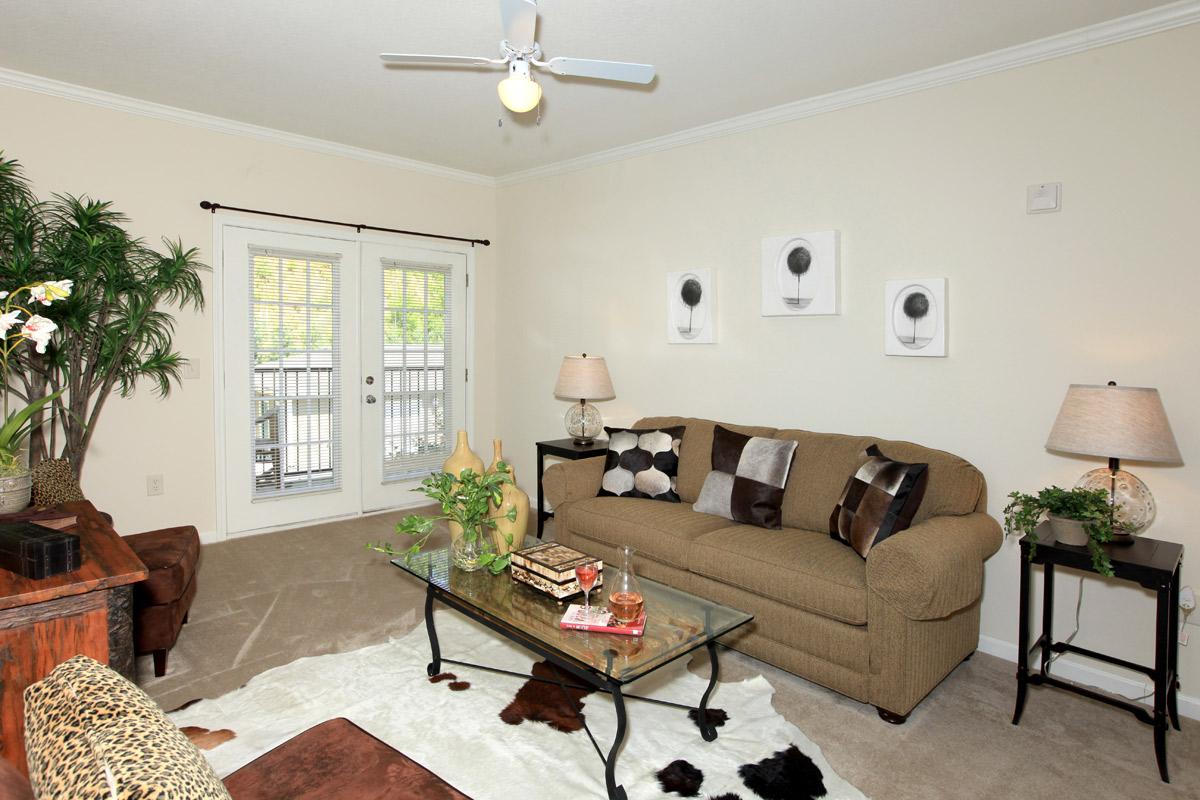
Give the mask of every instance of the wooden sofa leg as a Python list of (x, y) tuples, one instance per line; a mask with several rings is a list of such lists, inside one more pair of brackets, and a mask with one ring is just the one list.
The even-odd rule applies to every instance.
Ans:
[(167, 666), (168, 650), (166, 649), (153, 650), (154, 673), (155, 677), (164, 677)]
[[(187, 625), (189, 620), (189, 613), (185, 613), (184, 617), (182, 618), (181, 625)], [(970, 656), (968, 656), (969, 660)]]
[(908, 720), (908, 715), (897, 714), (877, 706), (877, 710), (879, 717), (889, 724), (898, 725), (904, 724)]
[(975, 653), (975, 651), (973, 651), (967, 655), (962, 661), (961, 663), (965, 663), (971, 660), (973, 656)]

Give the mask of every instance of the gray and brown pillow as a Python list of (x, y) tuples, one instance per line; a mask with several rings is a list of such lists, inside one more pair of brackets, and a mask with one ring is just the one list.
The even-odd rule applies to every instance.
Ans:
[(660, 429), (622, 429), (605, 427), (609, 441), (601, 487), (597, 496), (614, 496), (644, 498), (679, 503), (680, 498), (677, 492), (677, 478), (679, 462), (679, 449), (685, 426), (674, 426)]
[(866, 451), (867, 460), (849, 479), (830, 518), (830, 536), (853, 548), (864, 559), (872, 547), (887, 538), (909, 527), (923, 499), (928, 481), (928, 464), (922, 463), (910, 464), (890, 459), (881, 452), (877, 445), (871, 445)]
[(770, 529), (781, 529), (781, 509), (787, 480), (797, 445), (796, 441), (747, 436), (717, 425), (714, 429), (710, 471), (694, 506), (695, 511), (721, 516), (734, 521)]

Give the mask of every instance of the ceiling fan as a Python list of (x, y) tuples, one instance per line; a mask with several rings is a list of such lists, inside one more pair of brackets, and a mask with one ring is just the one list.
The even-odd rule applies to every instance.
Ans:
[(464, 66), (507, 65), (510, 75), (498, 84), (498, 93), (504, 106), (517, 113), (529, 112), (540, 103), (542, 88), (531, 76), (531, 67), (544, 68), (555, 74), (645, 84), (655, 79), (654, 65), (610, 61), (557, 57), (543, 61), (541, 47), (534, 39), (537, 16), (536, 0), (500, 0), (502, 22), (505, 38), (500, 42), (501, 58), (436, 55), (383, 53), (380, 57), (385, 63), (394, 64)]

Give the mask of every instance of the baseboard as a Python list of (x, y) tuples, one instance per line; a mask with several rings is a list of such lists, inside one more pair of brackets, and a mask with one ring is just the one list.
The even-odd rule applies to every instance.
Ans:
[[(1054, 662), (1053, 673), (1062, 678), (1084, 684), (1131, 699), (1147, 694), (1153, 688), (1148, 681), (1125, 676), (1101, 669), (1065, 657)], [(981, 636), (978, 647), (980, 651), (1016, 664), (1018, 649), (1014, 643), (987, 636)], [(1200, 698), (1180, 693), (1177, 697), (1178, 709), (1181, 716), (1200, 720)], [(1031, 660), (1031, 668), (1040, 664), (1040, 655)]]
[(225, 536), (215, 530), (209, 530), (207, 531), (200, 531), (199, 534), (201, 544), (210, 544), (222, 542), (226, 540)]

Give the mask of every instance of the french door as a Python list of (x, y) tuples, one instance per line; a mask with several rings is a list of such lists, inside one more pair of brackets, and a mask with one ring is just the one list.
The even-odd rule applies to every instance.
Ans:
[(396, 241), (319, 235), (227, 225), (221, 229), (223, 487), (226, 532), (239, 533), (412, 504), (417, 498), (408, 491), (443, 462), (453, 446), (453, 430), (466, 425), (466, 254), (460, 250), (416, 247)]

